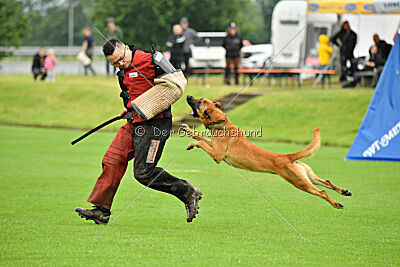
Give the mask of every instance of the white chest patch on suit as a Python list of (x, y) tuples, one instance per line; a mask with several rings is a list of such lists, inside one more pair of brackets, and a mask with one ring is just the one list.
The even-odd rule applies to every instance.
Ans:
[(136, 72), (132, 72), (130, 73), (129, 74), (129, 78), (133, 78), (138, 77), (138, 73)]
[(154, 163), (157, 152), (159, 147), (160, 141), (161, 140), (151, 140), (151, 142), (147, 155), (146, 163)]

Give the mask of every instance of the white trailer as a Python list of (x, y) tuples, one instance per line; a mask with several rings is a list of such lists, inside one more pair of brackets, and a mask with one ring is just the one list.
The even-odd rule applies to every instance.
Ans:
[(373, 34), (378, 33), (382, 39), (389, 43), (393, 44), (393, 37), (397, 30), (400, 20), (400, 14), (348, 14), (338, 15), (335, 13), (307, 13), (307, 1), (284, 0), (277, 3), (273, 11), (272, 18), (272, 31), (271, 42), (273, 46), (275, 57), (272, 64), (274, 68), (299, 68), (303, 67), (307, 57), (317, 57), (318, 38), (320, 34), (325, 34), (331, 37), (334, 34), (340, 29), (340, 25), (343, 21), (348, 20), (353, 31), (357, 32), (358, 40), (355, 50), (355, 57), (368, 56), (369, 47), (373, 44), (372, 38)]
[(273, 68), (291, 68), (299, 66), (301, 57), (301, 51), (304, 43), (306, 27), (306, 7), (307, 5), (305, 1), (279, 1), (276, 5), (273, 11), (271, 26), (271, 42), (273, 46), (274, 56), (272, 64)]

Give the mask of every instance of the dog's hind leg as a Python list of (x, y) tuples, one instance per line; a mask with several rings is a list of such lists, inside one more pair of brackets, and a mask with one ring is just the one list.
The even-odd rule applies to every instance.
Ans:
[(323, 186), (327, 188), (331, 189), (337, 192), (342, 195), (349, 196), (351, 196), (352, 195), (350, 191), (346, 189), (341, 188), (334, 185), (328, 180), (323, 180), (316, 175), (308, 165), (302, 162), (297, 161), (296, 164), (297, 164), (303, 167), (306, 171), (306, 173), (308, 177), (313, 184)]
[(288, 166), (286, 170), (288, 170), (283, 173), (282, 177), (292, 184), (297, 188), (304, 191), (317, 196), (325, 200), (331, 204), (335, 208), (340, 209), (344, 207), (342, 204), (337, 202), (328, 196), (324, 190), (320, 190), (315, 187), (310, 180), (303, 166), (302, 166), (295, 163)]

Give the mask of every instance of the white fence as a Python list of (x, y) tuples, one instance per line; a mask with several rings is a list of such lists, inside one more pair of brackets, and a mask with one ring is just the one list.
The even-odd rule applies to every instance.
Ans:
[[(15, 56), (32, 56), (36, 54), (42, 46), (22, 46), (17, 48), (15, 47), (8, 47), (0, 46), (0, 52), (10, 52)], [(46, 50), (50, 49), (54, 50), (56, 55), (59, 56), (75, 56), (82, 50), (82, 46), (71, 46), (73, 47), (65, 46), (43, 46)], [(97, 45), (94, 49), (94, 55), (102, 55), (102, 47)]]

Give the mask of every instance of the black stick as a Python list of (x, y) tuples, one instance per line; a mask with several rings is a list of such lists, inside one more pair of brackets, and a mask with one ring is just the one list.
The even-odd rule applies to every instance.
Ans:
[(80, 137), (71, 142), (72, 146), (73, 145), (85, 138), (93, 133), (109, 124), (110, 124), (116, 121), (124, 118), (125, 117), (120, 117), (119, 115), (105, 122), (91, 130)]

